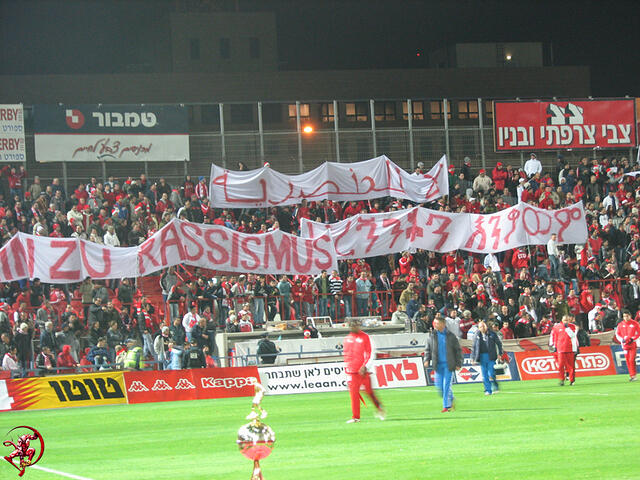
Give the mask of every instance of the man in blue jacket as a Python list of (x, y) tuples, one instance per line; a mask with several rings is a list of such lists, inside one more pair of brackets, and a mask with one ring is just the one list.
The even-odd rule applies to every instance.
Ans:
[(478, 322), (478, 333), (475, 335), (474, 340), (471, 358), (474, 363), (480, 363), (485, 391), (485, 395), (490, 395), (499, 389), (494, 370), (494, 364), (497, 359), (503, 356), (503, 350), (501, 340), (493, 330), (488, 329), (487, 324), (483, 321)]
[(439, 316), (433, 319), (433, 330), (427, 339), (424, 357), (424, 362), (425, 366), (433, 368), (435, 372), (435, 383), (443, 398), (443, 406), (442, 413), (448, 412), (454, 409), (453, 403), (454, 397), (451, 387), (453, 372), (462, 367), (462, 352), (457, 337), (451, 332), (446, 329), (445, 319)]

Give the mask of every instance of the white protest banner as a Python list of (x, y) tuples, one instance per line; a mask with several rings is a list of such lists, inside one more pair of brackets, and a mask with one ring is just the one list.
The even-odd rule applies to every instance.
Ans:
[(211, 170), (210, 193), (211, 204), (218, 208), (270, 207), (296, 204), (305, 199), (312, 201), (330, 200), (337, 201), (365, 200), (388, 196), (410, 200), (417, 203), (432, 201), (447, 194), (449, 189), (446, 156), (442, 157), (426, 175), (413, 175), (406, 172), (384, 155), (376, 158), (360, 162), (346, 164), (331, 162), (324, 163), (312, 171), (297, 175), (286, 175), (273, 170), (269, 167), (248, 171), (231, 171), (212, 164)]
[(132, 277), (147, 275), (167, 267), (181, 263), (218, 270), (260, 273), (311, 274), (337, 268), (337, 257), (329, 234), (311, 239), (302, 238), (279, 231), (275, 231), (264, 234), (244, 234), (221, 226), (205, 225), (174, 219), (155, 234), (137, 247), (111, 247), (73, 238), (58, 238), (42, 237), (19, 233), (0, 249), (0, 282), (4, 282), (36, 277), (47, 283), (72, 283), (80, 281), (88, 276), (97, 279)]
[(0, 161), (26, 162), (23, 104), (17, 104), (13, 105), (0, 105)]
[(559, 210), (546, 210), (524, 203), (514, 206), (494, 214), (451, 213), (431, 210), (419, 207), (394, 212), (374, 214), (360, 214), (333, 224), (325, 224), (304, 219), (301, 223), (301, 236), (313, 237), (330, 231), (335, 244), (335, 248), (339, 259), (363, 258), (410, 250), (421, 249), (439, 252), (462, 250), (480, 253), (498, 252), (524, 245), (546, 244), (553, 233), (557, 233), (557, 241), (561, 244), (581, 244), (587, 241), (587, 229), (584, 209), (581, 202)]

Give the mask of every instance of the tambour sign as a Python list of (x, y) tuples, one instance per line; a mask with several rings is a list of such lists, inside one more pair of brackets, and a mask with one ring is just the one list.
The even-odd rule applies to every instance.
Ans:
[(637, 145), (635, 103), (633, 99), (591, 100), (578, 99), (559, 101), (494, 101), (494, 134), (496, 151), (525, 150), (599, 148), (610, 148), (631, 147)]
[[(558, 366), (555, 357), (551, 352), (545, 351), (536, 351), (532, 352), (516, 352), (515, 355), (521, 378), (525, 380), (553, 378), (557, 378), (558, 374)], [(606, 347), (584, 347), (576, 359), (576, 374), (584, 376), (590, 376), (615, 374), (616, 370), (613, 361), (610, 348)]]

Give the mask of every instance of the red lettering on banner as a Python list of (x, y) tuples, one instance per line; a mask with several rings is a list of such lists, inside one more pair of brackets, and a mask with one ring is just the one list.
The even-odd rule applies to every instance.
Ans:
[(1, 266), (5, 281), (10, 281), (14, 279), (13, 273), (11, 270), (8, 258), (9, 245), (7, 244), (6, 248), (0, 249), (0, 266)]
[(408, 216), (408, 220), (411, 226), (406, 230), (405, 234), (407, 239), (412, 242), (417, 238), (421, 238), (424, 236), (424, 232), (422, 228), (417, 225), (418, 213), (418, 208), (414, 208), (409, 212)]
[(338, 255), (341, 256), (348, 257), (354, 255), (354, 249), (344, 252), (339, 251), (338, 245), (340, 241), (349, 231), (354, 221), (350, 219), (347, 223), (344, 232), (341, 233), (335, 236), (334, 239), (335, 248)]
[(231, 236), (231, 268), (237, 268), (239, 264), (239, 235), (232, 231)]
[(384, 369), (383, 365), (377, 365), (376, 368), (376, 377), (378, 384), (380, 388), (384, 387), (388, 385), (388, 383), (385, 376)]
[(27, 265), (29, 273), (29, 278), (34, 278), (35, 251), (34, 239), (28, 237), (27, 242)]
[(151, 250), (155, 242), (155, 238), (151, 237), (144, 242), (139, 246), (138, 254), (138, 258), (139, 274), (144, 275), (146, 271), (146, 267), (144, 265), (143, 257), (145, 257), (151, 262), (154, 267), (159, 267), (160, 264), (157, 261), (155, 257), (151, 255)]
[(93, 268), (87, 258), (86, 251), (86, 244), (84, 241), (80, 241), (80, 249), (83, 265), (87, 271), (88, 276), (95, 278), (104, 278), (110, 275), (111, 271), (112, 264), (111, 259), (110, 250), (106, 248), (102, 248), (102, 256), (104, 267), (103, 271), (101, 272)]
[(188, 229), (193, 229), (194, 233), (199, 237), (203, 236), (202, 235), (202, 231), (197, 224), (189, 223), (180, 223), (180, 228), (181, 232), (186, 240), (195, 245), (197, 249), (197, 253), (193, 254), (190, 253), (187, 245), (185, 244), (183, 248), (185, 259), (191, 261), (197, 261), (201, 259), (203, 254), (204, 250), (203, 246), (199, 243), (197, 239), (192, 237)]
[[(293, 251), (293, 265), (296, 272), (305, 274), (309, 272), (312, 266), (313, 259), (314, 255), (313, 246), (313, 241), (309, 239), (300, 239), (297, 237), (292, 237), (291, 239)], [(299, 260), (300, 254), (298, 250), (298, 240), (302, 240), (306, 247), (305, 251), (306, 259), (304, 264), (301, 264)]]
[(22, 243), (17, 237), (15, 243), (15, 247), (13, 248), (14, 258), (14, 264), (16, 272), (19, 277), (25, 277), (28, 270), (30, 278), (33, 278), (33, 256), (34, 252), (33, 243), (33, 239), (27, 239), (27, 248), (28, 252), (31, 256), (31, 262), (29, 262), (27, 254)]
[[(542, 211), (537, 211), (530, 207), (525, 207), (523, 213), (523, 225), (527, 233), (533, 236), (541, 235), (545, 235), (549, 233), (551, 229), (552, 224), (552, 220), (549, 214)], [(535, 230), (532, 230), (527, 219), (527, 212), (532, 212), (535, 217), (536, 221), (536, 226)], [(541, 223), (541, 217), (546, 218), (547, 224), (543, 225), (544, 222)]]
[(184, 248), (175, 227), (175, 223), (169, 223), (160, 231), (161, 235), (160, 237), (161, 245), (160, 251), (162, 264), (163, 267), (168, 265), (167, 252), (170, 246), (175, 246), (178, 251), (180, 261), (184, 261)]
[(214, 257), (211, 251), (207, 252), (207, 256), (208, 260), (215, 264), (226, 264), (229, 259), (229, 254), (227, 249), (215, 242), (212, 238), (214, 234), (219, 234), (223, 241), (228, 241), (228, 237), (225, 231), (221, 229), (220, 230), (216, 229), (206, 230), (204, 235), (206, 244), (210, 249), (216, 251), (221, 255), (218, 259)]
[(405, 372), (405, 380), (418, 380), (419, 376), (418, 369), (417, 365), (405, 358), (403, 361), (403, 369)]
[(356, 230), (359, 231), (365, 228), (369, 229), (366, 237), (369, 241), (369, 242), (366, 248), (365, 253), (369, 253), (379, 237), (376, 233), (377, 225), (375, 219), (371, 218), (364, 218), (359, 216), (357, 221)]
[(81, 270), (59, 270), (60, 268), (76, 249), (77, 245), (76, 240), (53, 240), (49, 243), (51, 248), (62, 248), (66, 250), (61, 256), (49, 269), (49, 277), (53, 280), (80, 280)]
[(403, 232), (400, 220), (393, 218), (383, 219), (383, 228), (392, 227), (391, 232), (393, 239), (388, 248), (393, 248), (394, 244)]
[[(263, 266), (267, 269), (273, 269), (273, 265), (270, 257), (272, 257), (278, 270), (284, 270), (289, 271), (291, 263), (291, 246), (289, 237), (282, 235), (280, 245), (276, 246), (274, 239), (274, 235), (267, 235), (266, 238)], [(284, 262), (284, 269), (282, 266)]]
[(313, 246), (317, 253), (325, 255), (326, 261), (322, 261), (318, 258), (315, 259), (315, 264), (317, 268), (323, 269), (327, 269), (333, 266), (332, 256), (331, 256), (330, 252), (323, 248), (317, 245), (321, 240), (330, 244), (331, 242), (331, 236), (326, 234), (313, 240)]
[[(563, 233), (569, 226), (572, 222), (572, 220), (581, 220), (583, 216), (582, 215), (582, 211), (578, 208), (567, 208), (556, 211), (554, 214), (555, 219), (559, 222), (561, 226), (557, 233), (557, 237), (558, 242), (563, 242)], [(564, 219), (561, 218), (561, 215), (565, 215)]]
[(491, 236), (494, 240), (493, 246), (493, 250), (497, 250), (498, 248), (500, 238), (501, 234), (500, 221), (500, 216), (496, 215), (489, 217), (488, 223), (493, 225)]
[(469, 237), (465, 245), (466, 249), (472, 248), (474, 242), (476, 237), (480, 237), (478, 248), (480, 250), (484, 250), (486, 243), (486, 232), (483, 225), (484, 217), (478, 217), (475, 222), (475, 229), (473, 233)]
[(386, 376), (388, 381), (392, 381), (395, 379), (402, 381), (404, 377), (402, 373), (402, 364), (385, 364), (385, 370)]
[(447, 230), (452, 221), (449, 217), (442, 215), (430, 213), (428, 219), (426, 223), (427, 226), (432, 226), (434, 219), (442, 221), (441, 225), (437, 229), (432, 232), (434, 234), (442, 236), (436, 245), (435, 244), (434, 251), (439, 251), (445, 243), (449, 236)]
[(508, 243), (511, 236), (515, 231), (516, 229), (516, 223), (518, 219), (520, 216), (520, 211), (515, 208), (508, 213), (507, 217), (510, 222), (511, 220), (511, 223), (512, 227), (510, 231), (505, 237), (505, 243)]
[(242, 267), (248, 271), (257, 269), (260, 265), (260, 260), (259, 258), (250, 247), (248, 243), (254, 243), (258, 246), (261, 245), (261, 237), (246, 237), (242, 240), (241, 245), (242, 250), (244, 254), (248, 255), (254, 261), (253, 265), (249, 264), (246, 260), (242, 260), (241, 263)]

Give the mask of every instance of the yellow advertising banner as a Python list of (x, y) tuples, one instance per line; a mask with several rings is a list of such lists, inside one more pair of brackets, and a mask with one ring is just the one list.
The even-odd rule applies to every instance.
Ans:
[(126, 390), (122, 372), (100, 372), (74, 375), (54, 376), (10, 380), (6, 380), (8, 393), (12, 401), (11, 410), (59, 408), (82, 406), (106, 405), (127, 403)]

